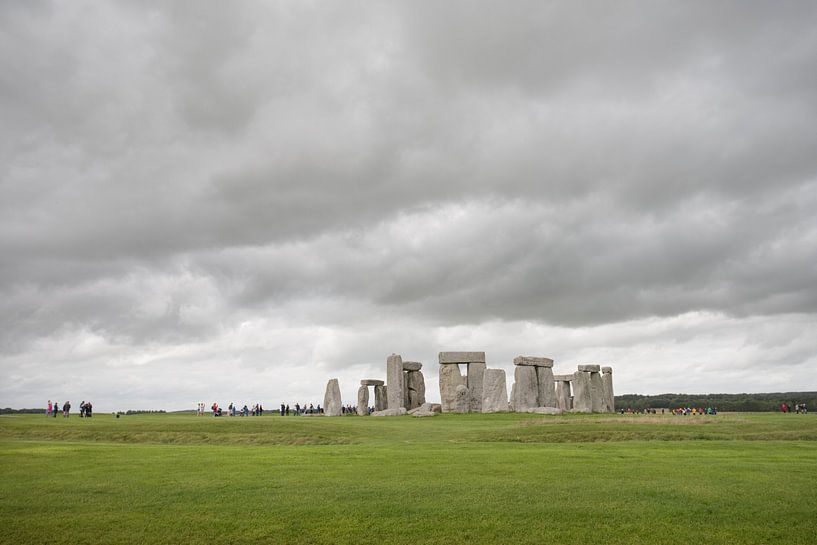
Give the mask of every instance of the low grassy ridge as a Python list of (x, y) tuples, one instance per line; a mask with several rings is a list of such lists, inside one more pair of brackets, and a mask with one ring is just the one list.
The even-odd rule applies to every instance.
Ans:
[(118, 418), (99, 414), (91, 420), (51, 418), (38, 415), (0, 416), (0, 544), (214, 543), (464, 543), (737, 544), (780, 543), (789, 545), (817, 543), (817, 419), (814, 415), (722, 414), (716, 416), (624, 415), (443, 415), (432, 418), (308, 417), (211, 418), (182, 415), (149, 415)]

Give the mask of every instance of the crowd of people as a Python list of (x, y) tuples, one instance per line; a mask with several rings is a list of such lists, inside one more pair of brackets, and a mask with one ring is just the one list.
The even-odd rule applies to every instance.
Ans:
[(790, 405), (786, 403), (782, 403), (780, 408), (781, 412), (785, 413), (789, 413), (793, 412), (799, 414), (806, 414), (808, 411), (806, 403), (794, 403)]
[[(61, 407), (59, 403), (60, 402), (48, 400), (47, 407), (46, 406), (45, 416), (50, 417), (56, 417), (59, 413), (65, 418), (69, 418), (71, 406), (70, 401), (64, 401)], [(79, 416), (83, 418), (93, 416), (93, 407), (91, 402), (82, 401), (80, 404), (80, 412)]]
[(691, 415), (695, 416), (700, 415), (718, 415), (718, 409), (711, 407), (702, 408), (690, 407), (681, 407), (671, 410), (672, 414), (682, 416), (686, 416)]
[[(255, 404), (249, 407), (245, 404), (242, 408), (238, 408), (232, 401), (225, 412), (216, 401), (210, 406), (210, 413), (217, 417), (226, 414), (230, 416), (261, 416), (265, 413), (261, 404)], [(316, 405), (311, 403), (307, 404), (295, 403), (291, 406), (289, 404), (281, 403), (278, 412), (280, 416), (290, 416), (313, 415), (324, 414), (324, 410), (319, 403)], [(341, 407), (341, 411), (343, 415), (357, 415), (357, 407), (349, 404)], [(206, 414), (205, 403), (197, 403), (197, 415), (202, 416)], [(370, 414), (374, 411), (374, 407), (368, 407), (367, 409)]]

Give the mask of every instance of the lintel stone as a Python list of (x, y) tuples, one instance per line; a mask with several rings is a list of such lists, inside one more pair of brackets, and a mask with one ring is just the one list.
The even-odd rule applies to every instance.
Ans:
[(594, 364), (586, 364), (582, 365), (578, 365), (578, 369), (579, 371), (590, 372), (596, 372), (596, 373), (600, 372), (600, 365)]
[(601, 372), (604, 373), (612, 373), (612, 367), (604, 366), (606, 367), (601, 367)]
[(403, 361), (403, 370), (406, 371), (420, 371), (422, 367), (422, 363), (418, 362), (407, 361)]
[(477, 362), (485, 363), (485, 352), (439, 352), (439, 364), (457, 364)]
[(539, 357), (521, 356), (517, 356), (513, 362), (516, 365), (525, 365), (541, 367), (553, 367), (553, 360), (549, 358)]
[(561, 382), (568, 381), (572, 381), (574, 377), (573, 378), (573, 374), (564, 374), (560, 375), (554, 375), (554, 381), (563, 381)]
[(386, 383), (382, 380), (372, 379), (364, 379), (360, 381), (360, 385), (363, 386), (382, 386)]

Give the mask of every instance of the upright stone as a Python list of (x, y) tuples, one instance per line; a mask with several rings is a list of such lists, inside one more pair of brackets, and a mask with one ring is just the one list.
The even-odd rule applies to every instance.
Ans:
[(538, 398), (537, 407), (558, 407), (555, 388), (554, 376), (551, 367), (543, 366), (536, 366), (536, 370), (538, 385)]
[(400, 355), (393, 354), (387, 358), (387, 389), (388, 409), (398, 409), (404, 406), (403, 370), (402, 359)]
[(486, 364), (483, 362), (471, 362), (468, 364), (467, 379), (467, 385), (470, 397), (469, 404), (469, 410), (472, 412), (482, 412), (483, 386), (484, 374), (486, 370)]
[(601, 367), (602, 375), (602, 380), (604, 404), (605, 412), (614, 413), (615, 409), (612, 376), (612, 367)]
[(425, 402), (425, 388), (424, 377), (421, 371), (417, 370), (418, 371), (411, 371), (407, 373), (407, 389), (409, 396), (409, 404), (406, 408), (410, 410), (422, 406)]
[(387, 409), (387, 387), (384, 385), (374, 385), (374, 395), (375, 403), (374, 405), (375, 411), (382, 411)]
[(514, 412), (516, 412), (516, 407), (515, 403), (516, 397), (516, 383), (514, 382), (512, 386), (509, 401), (509, 411)]
[(570, 391), (570, 380), (558, 380), (556, 383), (556, 387), (557, 407), (565, 411), (572, 409)]
[(605, 412), (604, 406), (605, 406), (603, 390), (603, 384), (600, 372), (589, 372), (590, 378), (591, 406), (592, 412), (598, 413)]
[(327, 416), (341, 416), (341, 396), (338, 379), (335, 378), (328, 381), (324, 399), (324, 414)]
[(409, 405), (410, 403), (408, 385), (408, 373), (404, 370), (402, 378), (403, 380), (403, 405), (407, 410), (411, 407)]
[(482, 413), (508, 412), (508, 396), (506, 382), (506, 375), (504, 369), (486, 369), (484, 372), (483, 382)]
[(589, 373), (579, 370), (574, 373), (574, 380), (572, 381), (573, 395), (573, 411), (578, 412), (592, 412), (591, 389)]
[(465, 381), (460, 372), (457, 364), (441, 364), (439, 372), (439, 382), (442, 412), (455, 412), (455, 407), (457, 392), (457, 387), (461, 385), (466, 386)]
[(368, 387), (363, 385), (359, 387), (357, 398), (357, 414), (361, 416), (365, 416), (369, 414), (368, 412), (369, 392)]
[(455, 392), (454, 407), (451, 412), (460, 413), (468, 413), (470, 405), (470, 396), (468, 388), (463, 384), (459, 384), (456, 388)]
[(515, 367), (515, 389), (514, 410), (518, 412), (523, 412), (527, 409), (532, 408), (537, 406), (538, 391), (537, 376), (535, 366), (519, 365)]

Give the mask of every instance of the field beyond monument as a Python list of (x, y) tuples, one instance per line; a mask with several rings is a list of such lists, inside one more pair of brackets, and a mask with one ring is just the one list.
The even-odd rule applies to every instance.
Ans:
[(0, 416), (0, 543), (295, 543), (602, 543), (813, 544), (817, 535), (817, 419), (812, 415), (725, 413), (715, 416), (627, 415), (616, 414), (547, 416), (512, 414), (444, 414), (434, 418), (314, 418), (302, 417), (218, 418), (183, 415), (96, 416), (92, 419), (47, 419), (41, 415)]

